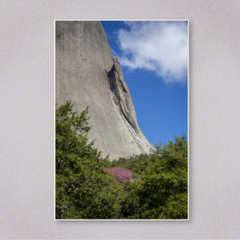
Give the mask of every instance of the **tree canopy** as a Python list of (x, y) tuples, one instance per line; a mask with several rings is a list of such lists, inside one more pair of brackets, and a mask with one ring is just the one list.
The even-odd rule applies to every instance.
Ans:
[(120, 190), (119, 185), (114, 182), (114, 177), (103, 172), (103, 168), (109, 166), (108, 158), (101, 159), (99, 151), (93, 147), (93, 142), (89, 143), (88, 142), (87, 134), (90, 129), (88, 125), (88, 109), (85, 110), (79, 115), (72, 110), (73, 106), (70, 101), (66, 103), (66, 104), (56, 108), (56, 218), (77, 219), (95, 219), (118, 218), (120, 215), (120, 206), (118, 201)]
[(56, 106), (56, 212), (56, 219), (188, 219), (188, 147), (187, 138), (184, 134), (180, 137), (175, 136), (173, 141), (171, 141), (167, 144), (158, 143), (156, 147), (157, 151), (153, 154), (147, 155), (142, 154), (128, 158), (121, 158), (110, 162), (108, 158), (101, 158), (101, 152), (94, 148), (94, 142), (90, 142), (87, 135), (91, 128), (88, 125), (88, 108), (79, 114), (73, 111), (73, 105), (69, 101), (61, 106)]

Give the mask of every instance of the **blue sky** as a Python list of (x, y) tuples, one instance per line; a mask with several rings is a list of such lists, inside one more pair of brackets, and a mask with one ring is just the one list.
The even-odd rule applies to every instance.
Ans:
[(188, 62), (188, 23), (183, 21), (172, 21), (168, 22), (160, 21), (129, 22), (117, 21), (101, 21), (103, 27), (107, 35), (108, 41), (113, 54), (119, 58), (123, 71), (125, 81), (129, 86), (139, 125), (143, 133), (154, 146), (160, 141), (166, 143), (174, 138), (174, 135), (181, 136), (183, 132), (188, 136), (188, 78), (187, 74)]

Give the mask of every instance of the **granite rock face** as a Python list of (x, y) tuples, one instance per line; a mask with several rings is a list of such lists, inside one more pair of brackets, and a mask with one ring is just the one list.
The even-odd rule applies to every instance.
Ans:
[(89, 105), (89, 114), (91, 117), (88, 124), (92, 127), (89, 133), (89, 141), (95, 140), (94, 146), (102, 152), (102, 156), (110, 155), (111, 160), (130, 156), (134, 154), (149, 153), (151, 149), (155, 149), (152, 145), (146, 138), (138, 125), (135, 111), (128, 86), (125, 82), (121, 66), (116, 56), (112, 57), (112, 53), (104, 30), (100, 22), (94, 21), (56, 21), (56, 101), (59, 105), (64, 104), (67, 100), (71, 100), (74, 105), (74, 110), (80, 113)]
[(113, 95), (114, 101), (117, 106), (117, 107), (120, 112), (125, 118), (129, 123), (135, 131), (137, 133), (141, 132), (140, 131), (139, 125), (138, 125), (135, 111), (129, 89), (126, 83), (125, 83), (123, 74), (121, 66), (116, 56), (113, 57), (114, 63), (114, 64), (111, 70), (108, 74), (110, 82), (110, 87), (113, 93)]

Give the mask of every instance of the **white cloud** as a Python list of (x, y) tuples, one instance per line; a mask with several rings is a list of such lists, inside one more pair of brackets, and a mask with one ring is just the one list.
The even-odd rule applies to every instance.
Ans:
[(155, 71), (157, 75), (163, 77), (166, 82), (181, 82), (186, 81), (188, 61), (188, 42), (187, 23), (179, 21), (148, 21), (143, 22), (124, 22), (128, 26), (128, 30), (119, 29), (117, 33), (119, 44), (122, 54), (119, 58), (121, 65), (134, 69), (138, 68), (153, 71)]

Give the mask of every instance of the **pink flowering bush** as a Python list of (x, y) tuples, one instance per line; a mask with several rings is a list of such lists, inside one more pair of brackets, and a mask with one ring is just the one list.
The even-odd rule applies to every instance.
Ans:
[(116, 176), (115, 181), (116, 182), (127, 182), (128, 179), (131, 183), (132, 182), (134, 181), (132, 176), (132, 172), (130, 170), (119, 167), (114, 167), (112, 168), (105, 168), (102, 170), (106, 173), (112, 174), (112, 175)]

